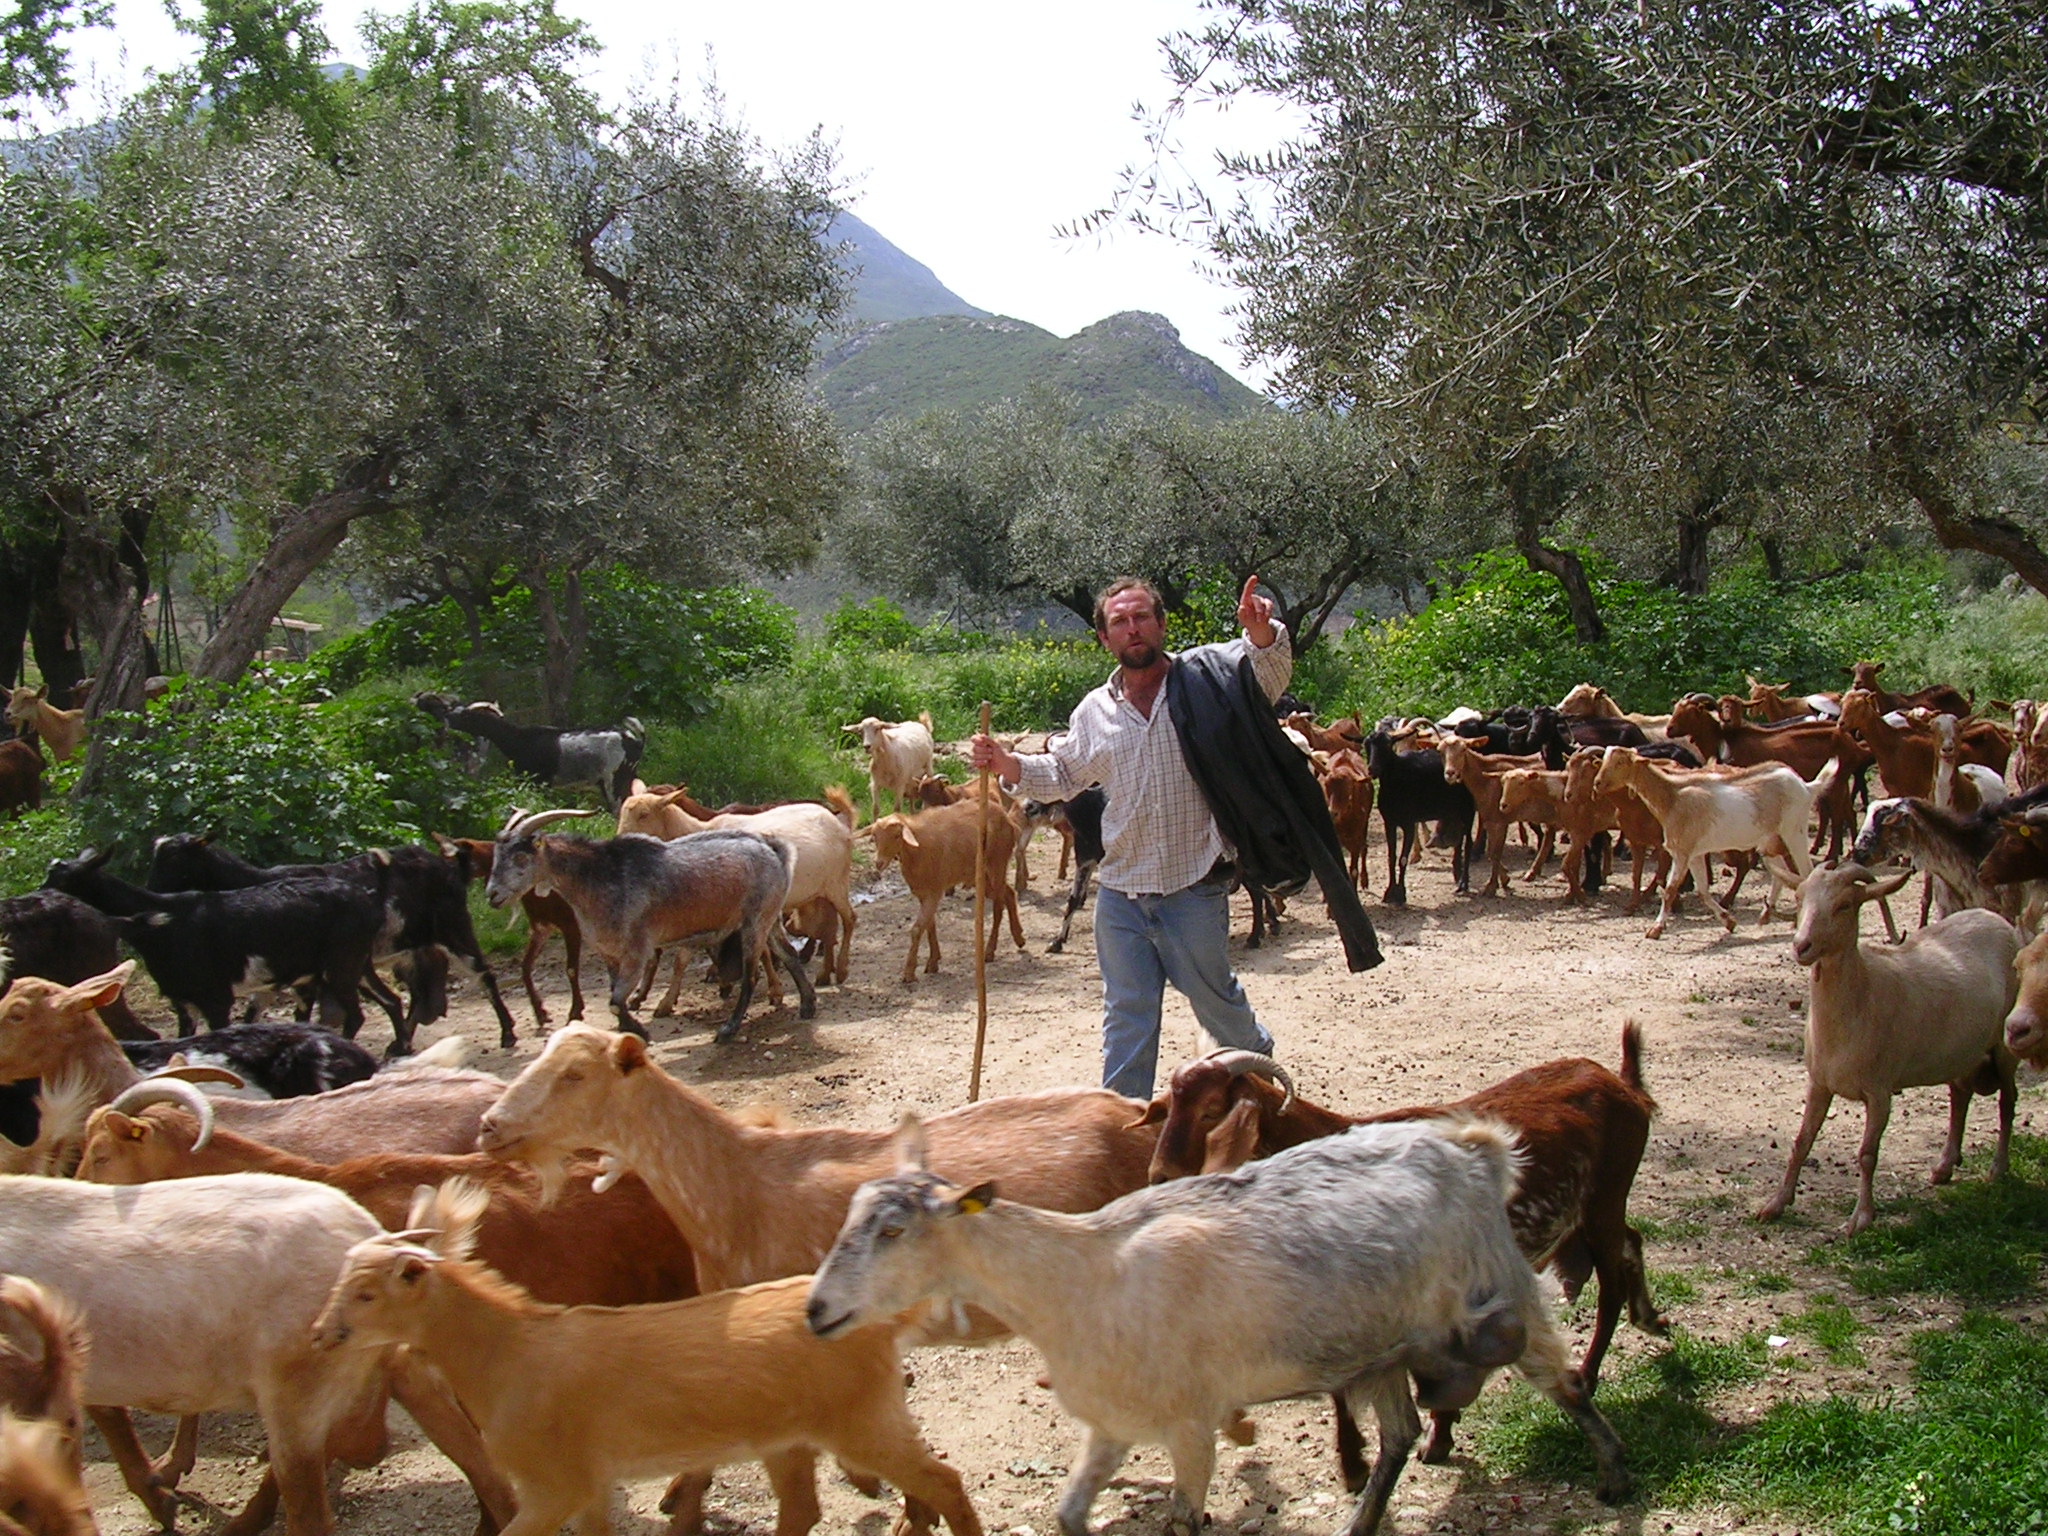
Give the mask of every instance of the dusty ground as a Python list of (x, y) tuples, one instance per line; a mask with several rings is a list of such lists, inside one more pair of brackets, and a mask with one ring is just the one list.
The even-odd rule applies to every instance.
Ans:
[[(1715, 1411), (1741, 1417), (1782, 1395), (1871, 1390), (1904, 1379), (1903, 1340), (1944, 1315), (1918, 1298), (1864, 1300), (1806, 1262), (1808, 1248), (1849, 1214), (1860, 1116), (1836, 1110), (1786, 1224), (1758, 1228), (1746, 1216), (1778, 1176), (1803, 1089), (1800, 1055), (1804, 986), (1783, 924), (1757, 929), (1751, 899), (1732, 938), (1692, 906), (1657, 944), (1611, 893), (1590, 910), (1565, 909), (1554, 885), (1522, 886), (1495, 902), (1454, 897), (1442, 853), (1411, 875), (1408, 910), (1368, 903), (1389, 957), (1379, 970), (1352, 977), (1316, 900), (1299, 899), (1266, 949), (1244, 950), (1249, 913), (1239, 897), (1233, 951), (1250, 995), (1307, 1097), (1354, 1110), (1457, 1097), (1546, 1058), (1585, 1054), (1614, 1066), (1624, 1019), (1645, 1027), (1650, 1085), (1662, 1107), (1631, 1205), (1660, 1234), (1647, 1245), (1652, 1274), (1680, 1275), (1698, 1294), (1669, 1310), (1684, 1327), (1709, 1337), (1789, 1333), (1782, 1323), (1821, 1296), (1840, 1296), (1873, 1331), (1857, 1341), (1869, 1365), (1840, 1369), (1798, 1339), (1775, 1351), (1768, 1381)], [(848, 987), (822, 990), (816, 1020), (757, 1012), (740, 1044), (719, 1049), (709, 1037), (723, 1010), (708, 988), (685, 994), (686, 1016), (654, 1023), (661, 1062), (724, 1105), (775, 1102), (799, 1120), (886, 1127), (904, 1107), (933, 1111), (964, 1103), (975, 1015), (966, 897), (944, 911), (945, 970), (906, 989), (897, 980), (914, 907), (885, 883), (862, 911)], [(913, 1406), (934, 1446), (960, 1468), (990, 1533), (1051, 1536), (1056, 1491), (1080, 1432), (1035, 1381), (1036, 1354), (1018, 1343), (992, 1350), (929, 1350), (913, 1355)], [(1025, 908), (1027, 950), (1004, 943), (992, 967), (984, 1095), (1096, 1081), (1099, 1017), (1091, 938), (1082, 920), (1065, 956), (1044, 953), (1061, 911), (1043, 838)], [(1389, 1531), (1791, 1532), (1717, 1510), (1603, 1509), (1586, 1489), (1506, 1479), (1459, 1455), (1446, 1467), (1412, 1466), (1395, 1492)], [(1216, 1529), (1281, 1536), (1331, 1531), (1348, 1509), (1334, 1467), (1327, 1405), (1293, 1401), (1257, 1409), (1258, 1443), (1223, 1447), (1209, 1505)], [(340, 1530), (382, 1536), (471, 1530), (475, 1507), (454, 1471), (405, 1426), (381, 1467), (336, 1476)], [(1943, 1132), (1945, 1095), (1929, 1088), (1902, 1097), (1883, 1148), (1881, 1202), (1923, 1185)], [(190, 1491), (231, 1510), (254, 1484), (262, 1437), (252, 1420), (213, 1420)], [(1096, 1523), (1117, 1536), (1156, 1533), (1169, 1471), (1162, 1451), (1141, 1449), (1095, 1508)], [(722, 1472), (713, 1499), (716, 1530), (772, 1531), (775, 1513), (757, 1469)], [(479, 1046), (477, 1065), (509, 1076), (539, 1048), (531, 1032), (504, 1054), (482, 997), (465, 987), (452, 1021)], [(890, 1513), (833, 1477), (824, 1478), (825, 1528), (884, 1536)], [(92, 1468), (94, 1497), (109, 1536), (131, 1536), (149, 1525), (103, 1460)], [(632, 1486), (614, 1501), (622, 1532), (655, 1531), (657, 1483)], [(1163, 1062), (1207, 1049), (1184, 1005), (1170, 994)], [(1992, 1116), (1980, 1100), (1960, 1178), (1983, 1178)], [(2036, 1081), (2022, 1095), (2022, 1126), (2048, 1125), (2048, 1101)], [(1791, 1278), (1790, 1291), (1756, 1297), (1742, 1278), (1766, 1270)], [(1624, 1327), (1608, 1366), (1661, 1344)], [(180, 1522), (188, 1532), (210, 1529), (220, 1517), (197, 1507)], [(558, 969), (547, 991), (559, 1021), (568, 995)], [(592, 961), (585, 980), (602, 1013), (602, 968)]]

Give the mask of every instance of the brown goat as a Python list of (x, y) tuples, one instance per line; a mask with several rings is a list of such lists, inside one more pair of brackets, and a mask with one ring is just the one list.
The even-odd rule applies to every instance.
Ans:
[(1875, 759), (1867, 746), (1832, 721), (1794, 722), (1775, 727), (1724, 723), (1704, 696), (1690, 696), (1674, 703), (1669, 729), (1670, 737), (1687, 739), (1707, 763), (1743, 767), (1781, 763), (1809, 781), (1830, 758), (1840, 758), (1842, 768), (1817, 805), (1820, 825), (1809, 847), (1817, 852), (1823, 838), (1828, 841), (1830, 859), (1840, 857), (1842, 841), (1854, 833), (1853, 799), (1857, 782)]
[(47, 764), (36, 741), (0, 741), (0, 815), (39, 809), (42, 799), (42, 777)]
[[(1627, 1202), (1656, 1106), (1643, 1087), (1641, 1031), (1632, 1021), (1623, 1028), (1620, 1075), (1587, 1058), (1562, 1059), (1534, 1067), (1454, 1103), (1410, 1107), (1353, 1117), (1298, 1099), (1277, 1064), (1248, 1052), (1223, 1051), (1176, 1068), (1166, 1095), (1150, 1104), (1140, 1124), (1163, 1123), (1149, 1174), (1152, 1182), (1235, 1168), (1250, 1160), (1359, 1125), (1463, 1114), (1497, 1120), (1517, 1130), (1526, 1164), (1508, 1212), (1518, 1245), (1534, 1268), (1552, 1267), (1568, 1297), (1575, 1297), (1588, 1275), (1598, 1275), (1600, 1288), (1594, 1331), (1580, 1369), (1590, 1392), (1625, 1303), (1635, 1325), (1660, 1336), (1666, 1327), (1647, 1290), (1639, 1235), (1627, 1222)], [(1365, 1468), (1356, 1426), (1339, 1415), (1339, 1450), (1348, 1483), (1363, 1479)], [(1440, 1461), (1449, 1455), (1456, 1414), (1437, 1414), (1423, 1460)]]
[[(560, 932), (566, 947), (566, 973), (572, 993), (568, 1022), (580, 1021), (584, 1015), (584, 1002), (580, 986), (582, 933), (573, 908), (556, 892), (539, 895), (529, 889), (519, 898), (529, 929), (529, 935), (521, 962), (522, 979), (538, 1026), (548, 1026), (552, 1021), (533, 981), (534, 962), (551, 933)], [(488, 840), (440, 837), (435, 840), (450, 857), (457, 850), (467, 851), (477, 876), (487, 880), (491, 872), (496, 844)]]
[[(81, 1316), (68, 1302), (32, 1279), (10, 1275), (0, 1277), (0, 1339), (0, 1408), (22, 1419), (52, 1423), (62, 1440), (62, 1449), (74, 1476), (82, 1473), (83, 1416), (81, 1390), (89, 1344)], [(33, 1350), (23, 1348), (24, 1336), (34, 1339)]]
[[(1881, 785), (1887, 795), (1926, 799), (1932, 796), (1940, 745), (1933, 730), (1916, 725), (1896, 726), (1888, 720), (1879, 694), (1859, 687), (1843, 694), (1842, 730), (1856, 733), (1876, 757)], [(2012, 735), (1992, 721), (1978, 719), (1961, 721), (1958, 732), (1959, 762), (1982, 764), (2003, 775), (2012, 751)]]
[(77, 750), (85, 735), (84, 711), (80, 709), (61, 710), (48, 702), (47, 687), (32, 687), (15, 686), (11, 691), (5, 714), (6, 724), (31, 730), (46, 745), (57, 762), (67, 761)]
[[(940, 957), (937, 921), (938, 905), (950, 888), (972, 888), (976, 877), (977, 825), (984, 813), (983, 803), (974, 796), (954, 804), (909, 815), (891, 814), (872, 825), (877, 870), (899, 862), (905, 879), (921, 908), (912, 928), (901, 979), (907, 986), (915, 981), (919, 942), (929, 937), (928, 973), (937, 973)], [(1021, 918), (1014, 891), (1004, 877), (1015, 843), (1017, 830), (1004, 809), (992, 804), (986, 808), (987, 840), (983, 879), (990, 908), (986, 958), (994, 959), (1002, 916), (1007, 912), (1017, 948), (1025, 947)]]
[(93, 1116), (77, 1176), (103, 1183), (124, 1185), (229, 1172), (270, 1172), (326, 1184), (352, 1197), (389, 1229), (402, 1230), (415, 1190), (460, 1175), (480, 1184), (490, 1200), (477, 1227), (477, 1257), (543, 1301), (563, 1305), (623, 1306), (681, 1299), (698, 1293), (692, 1251), (639, 1177), (626, 1173), (606, 1193), (593, 1191), (594, 1165), (575, 1166), (554, 1203), (542, 1205), (540, 1180), (528, 1170), (482, 1154), (384, 1154), (332, 1164), (315, 1163), (220, 1129), (196, 1151), (200, 1123), (187, 1110), (159, 1104), (135, 1116), (103, 1108)]
[(1330, 751), (1318, 766), (1318, 776), (1339, 842), (1348, 856), (1350, 877), (1362, 893), (1366, 888), (1365, 863), (1369, 847), (1370, 825), (1374, 804), (1374, 785), (1363, 756), (1349, 746)]

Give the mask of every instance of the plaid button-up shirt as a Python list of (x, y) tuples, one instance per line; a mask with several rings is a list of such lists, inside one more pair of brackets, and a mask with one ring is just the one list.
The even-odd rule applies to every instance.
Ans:
[[(1219, 858), (1232, 852), (1187, 768), (1162, 689), (1148, 719), (1124, 698), (1119, 670), (1082, 700), (1071, 717), (1068, 733), (1054, 738), (1045, 754), (1021, 755), (1017, 786), (1028, 798), (1064, 801), (1099, 783), (1106, 795), (1103, 829), (1105, 856), (1097, 876), (1101, 884), (1126, 895), (1163, 895), (1182, 890), (1203, 878)], [(1270, 699), (1279, 697), (1292, 675), (1291, 641), (1285, 626), (1275, 621), (1275, 643), (1260, 649), (1243, 636), (1223, 646), (1252, 658), (1255, 675)]]

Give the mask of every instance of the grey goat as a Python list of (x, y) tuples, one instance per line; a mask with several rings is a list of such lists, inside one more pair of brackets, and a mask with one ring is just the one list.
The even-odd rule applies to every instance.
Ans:
[(1374, 1533), (1420, 1429), (1410, 1376), (1426, 1409), (1467, 1406), (1492, 1370), (1512, 1363), (1585, 1432), (1598, 1464), (1600, 1497), (1618, 1502), (1630, 1487), (1620, 1444), (1571, 1367), (1529, 1264), (1517, 1251), (1504, 1207), (1516, 1171), (1511, 1131), (1489, 1121), (1377, 1124), (1306, 1144), (1237, 1171), (1151, 1186), (1086, 1215), (1061, 1215), (996, 1200), (991, 1184), (964, 1191), (925, 1171), (922, 1128), (906, 1118), (896, 1176), (863, 1184), (811, 1290), (808, 1321), (822, 1337), (886, 1319), (929, 1297), (982, 1306), (1040, 1348), (1059, 1401), (1089, 1429), (1057, 1511), (1065, 1536), (1086, 1536), (1090, 1505), (1136, 1443), (1165, 1444), (1174, 1465), (1173, 1527), (1199, 1533), (1219, 1432), (1233, 1430), (1245, 1405), (1305, 1394), (1341, 1393), (1356, 1415), (1371, 1407), (1379, 1424), (1380, 1454), (1347, 1527), (1350, 1536)]
[(585, 938), (605, 960), (611, 975), (611, 1004), (622, 1028), (646, 1038), (646, 1033), (625, 1002), (658, 950), (673, 945), (705, 946), (738, 963), (740, 979), (735, 1007), (715, 1037), (722, 1044), (736, 1037), (753, 996), (756, 958), (783, 965), (799, 989), (801, 1019), (815, 1014), (815, 988), (780, 925), (796, 853), (785, 840), (736, 831), (701, 832), (669, 841), (631, 833), (604, 840), (541, 835), (541, 829), (557, 821), (593, 813), (570, 810), (515, 812), (498, 835), (486, 896), (499, 909), (529, 891), (558, 893), (572, 908)]

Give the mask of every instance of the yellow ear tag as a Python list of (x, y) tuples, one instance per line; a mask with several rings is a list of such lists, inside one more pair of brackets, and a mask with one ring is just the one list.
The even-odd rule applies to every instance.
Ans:
[(958, 1207), (961, 1214), (971, 1215), (978, 1214), (988, 1208), (989, 1202), (976, 1196), (970, 1195), (961, 1198)]

